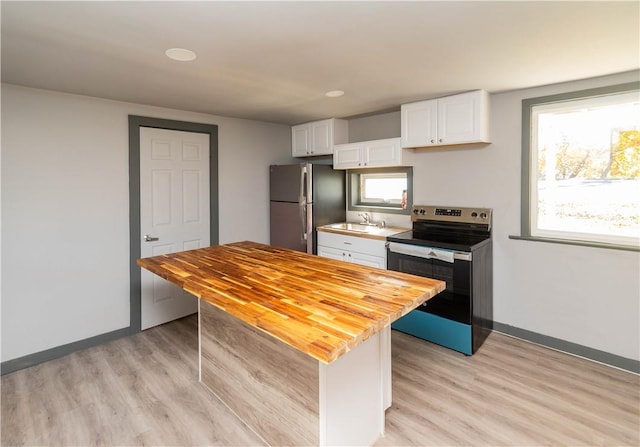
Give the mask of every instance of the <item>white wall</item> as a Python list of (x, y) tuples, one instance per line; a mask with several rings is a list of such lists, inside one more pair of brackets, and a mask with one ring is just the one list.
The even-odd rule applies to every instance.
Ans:
[(288, 126), (214, 116), (19, 87), (2, 84), (2, 327), (2, 362), (126, 327), (129, 321), (128, 114), (214, 124), (219, 125), (219, 187), (220, 243), (249, 239), (268, 243), (268, 164), (290, 162), (290, 130)]
[(399, 109), (398, 111), (389, 112), (365, 117), (349, 119), (349, 143), (371, 140), (401, 137), (401, 117)]

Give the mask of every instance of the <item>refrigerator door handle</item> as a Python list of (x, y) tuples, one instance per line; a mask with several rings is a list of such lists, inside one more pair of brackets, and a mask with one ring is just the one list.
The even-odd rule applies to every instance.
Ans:
[(301, 237), (302, 242), (307, 240), (307, 230), (306, 232), (307, 225), (306, 218), (307, 214), (306, 205), (307, 203), (305, 191), (306, 181), (306, 175), (307, 173), (306, 166), (301, 166), (300, 175), (299, 200), (299, 209), (301, 225), (302, 228)]
[(306, 184), (305, 193), (306, 199), (305, 212), (306, 216), (305, 223), (305, 237), (307, 244), (307, 253), (313, 254), (313, 228), (314, 224), (313, 213), (313, 172), (311, 163), (305, 167), (305, 178)]

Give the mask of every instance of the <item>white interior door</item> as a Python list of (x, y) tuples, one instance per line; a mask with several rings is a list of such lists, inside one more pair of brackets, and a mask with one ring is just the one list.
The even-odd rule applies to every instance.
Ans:
[[(209, 135), (205, 134), (140, 127), (140, 192), (141, 258), (210, 246), (209, 155)], [(141, 268), (141, 329), (146, 329), (197, 312), (197, 299), (176, 286)]]

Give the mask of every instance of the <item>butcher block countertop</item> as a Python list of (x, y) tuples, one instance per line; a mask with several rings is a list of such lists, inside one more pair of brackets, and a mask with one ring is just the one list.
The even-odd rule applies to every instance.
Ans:
[(381, 240), (386, 240), (387, 237), (400, 233), (411, 230), (411, 228), (393, 227), (373, 227), (366, 232), (344, 230), (337, 228), (333, 228), (336, 224), (327, 225), (316, 227), (317, 231), (332, 233), (350, 236)]
[(185, 290), (304, 353), (324, 363), (329, 364), (445, 288), (445, 282), (401, 273), (367, 267), (253, 242), (246, 241), (146, 258), (138, 260), (138, 265), (181, 287)]

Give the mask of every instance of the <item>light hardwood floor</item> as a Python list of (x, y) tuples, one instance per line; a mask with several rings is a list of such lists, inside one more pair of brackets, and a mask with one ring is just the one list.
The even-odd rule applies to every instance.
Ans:
[[(417, 445), (422, 446), (476, 446), (640, 445), (640, 376), (554, 351), (496, 333), (492, 333), (478, 353), (469, 357), (394, 331), (392, 337), (393, 365), (393, 406), (387, 411), (386, 435), (376, 443), (381, 446)], [(7, 375), (1, 378), (1, 446), (119, 446), (260, 445), (261, 441), (221, 403), (198, 382), (197, 363), (197, 319), (192, 316), (122, 339)]]

